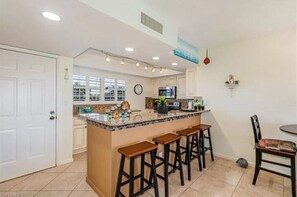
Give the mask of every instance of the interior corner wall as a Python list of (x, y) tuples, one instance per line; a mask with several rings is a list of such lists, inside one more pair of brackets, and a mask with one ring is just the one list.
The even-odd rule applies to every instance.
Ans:
[[(73, 58), (59, 56), (57, 60), (57, 119), (57, 165), (68, 163), (73, 161), (72, 151), (73, 149), (73, 111), (72, 86), (73, 64)], [(68, 80), (65, 79), (65, 69), (68, 69)]]
[[(211, 113), (205, 113), (202, 117), (202, 122), (211, 124), (213, 126), (212, 131), (212, 135), (214, 150), (215, 154), (231, 159), (236, 159), (242, 157), (247, 159), (250, 163), (254, 163), (254, 140), (250, 117), (255, 114), (258, 115), (262, 131), (262, 136), (266, 138), (272, 138), (285, 139), (297, 142), (297, 136), (291, 135), (280, 131), (279, 126), (287, 124), (296, 124), (297, 120), (297, 108), (296, 49), (296, 29), (292, 29), (274, 34), (228, 45), (222, 47), (210, 49), (210, 54), (211, 63), (206, 66), (202, 63), (198, 68), (197, 75), (197, 95), (203, 96), (207, 107), (211, 109)], [(228, 80), (229, 74), (235, 75), (235, 80), (239, 80), (239, 86), (232, 90), (224, 86), (224, 82)]]

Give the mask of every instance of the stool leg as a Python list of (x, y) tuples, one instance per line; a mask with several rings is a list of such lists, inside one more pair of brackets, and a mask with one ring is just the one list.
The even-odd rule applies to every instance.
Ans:
[(134, 193), (134, 160), (135, 158), (133, 157), (131, 158), (130, 159), (130, 172), (129, 176), (130, 175), (129, 180), (130, 184), (129, 182), (129, 197), (133, 197)]
[(292, 195), (294, 197), (296, 197), (296, 178), (295, 163), (295, 157), (291, 157), (291, 179)]
[(169, 191), (168, 176), (168, 170), (169, 154), (169, 144), (168, 144), (164, 146), (164, 177), (165, 193), (165, 197), (169, 197)]
[(157, 178), (155, 163), (156, 158), (155, 157), (157, 153), (157, 150), (153, 151), (150, 152), (151, 156), (151, 170), (152, 174), (151, 172), (153, 178), (154, 184), (153, 183), (154, 187), (155, 197), (159, 197), (158, 183)]
[(121, 196), (119, 195), (120, 191), (120, 190), (122, 178), (123, 173), (121, 172), (124, 170), (125, 156), (123, 155), (121, 155), (120, 167), (118, 177), (116, 192), (115, 197)]
[(211, 154), (211, 158), (213, 162), (214, 160), (213, 151), (211, 139), (210, 129), (208, 127), (208, 133), (209, 145)]
[(140, 182), (141, 186), (141, 190), (145, 189), (144, 188), (144, 168), (145, 154), (142, 154), (141, 157), (141, 175), (140, 180), (141, 178)]
[(184, 183), (184, 177), (183, 172), (182, 161), (180, 147), (180, 140), (177, 140), (176, 145), (177, 146), (176, 153), (176, 158), (178, 158), (179, 165), (180, 177), (181, 184), (183, 187)]
[(190, 144), (190, 140), (188, 135), (186, 138), (186, 159), (188, 174), (188, 179), (190, 182), (191, 178), (191, 155)]
[(199, 148), (198, 133), (194, 135), (196, 140), (197, 151), (197, 155), (199, 156), (197, 156), (198, 160), (199, 168), (201, 172), (202, 170), (201, 157), (199, 149)]
[(201, 154), (202, 152), (203, 164), (203, 168), (206, 168), (205, 159), (205, 152), (204, 148), (205, 144), (204, 133), (204, 131), (200, 131), (201, 146), (202, 147), (201, 150), (202, 148)]

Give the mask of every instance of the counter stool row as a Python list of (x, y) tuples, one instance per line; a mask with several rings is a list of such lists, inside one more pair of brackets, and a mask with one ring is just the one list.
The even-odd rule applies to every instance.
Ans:
[[(203, 166), (205, 169), (205, 152), (210, 149), (212, 161), (214, 161), (213, 156), (210, 132), (210, 125), (204, 125), (202, 124), (189, 128), (177, 131), (178, 135), (170, 133), (154, 138), (155, 145), (147, 141), (136, 144), (118, 149), (118, 152), (121, 153), (121, 159), (116, 192), (115, 197), (124, 196), (122, 192), (120, 191), (121, 187), (129, 183), (129, 197), (141, 195), (147, 190), (154, 187), (155, 197), (159, 196), (157, 177), (161, 178), (164, 182), (165, 192), (165, 197), (169, 197), (169, 187), (168, 178), (169, 174), (173, 173), (177, 170), (179, 170), (180, 176), (180, 181), (181, 185), (184, 185), (183, 164), (187, 165), (188, 180), (191, 180), (191, 161), (197, 157), (200, 171), (202, 171), (201, 159), (200, 155), (202, 154), (203, 162)], [(134, 176), (134, 166), (135, 158), (140, 156), (141, 158), (140, 167), (141, 171), (139, 175)], [(130, 174), (127, 174), (124, 170), (125, 157), (130, 159)], [(140, 191), (134, 193), (134, 181), (140, 177)], [(164, 156), (163, 158), (156, 155), (157, 151), (158, 145), (162, 145), (164, 149)], [(150, 168), (149, 180), (144, 177), (144, 167), (146, 166)], [(162, 166), (164, 167), (163, 175), (157, 174), (156, 168)], [(184, 147), (180, 145), (181, 137), (186, 137), (186, 146)], [(150, 154), (151, 163), (147, 163), (145, 160), (145, 154)], [(169, 159), (170, 153), (174, 153), (174, 162), (170, 164)], [(209, 146), (205, 148), (205, 139), (209, 139)], [(121, 180), (124, 175), (129, 180), (123, 181)], [(181, 155), (185, 154), (185, 160), (182, 161)], [(171, 146), (175, 144), (175, 150), (171, 150)], [(156, 165), (156, 159), (162, 161)], [(204, 131), (208, 131), (207, 135), (204, 134)], [(198, 140), (198, 134), (200, 135)]]

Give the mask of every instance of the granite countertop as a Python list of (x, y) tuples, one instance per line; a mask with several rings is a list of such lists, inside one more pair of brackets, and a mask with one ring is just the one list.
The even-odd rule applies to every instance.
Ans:
[(175, 120), (185, 118), (196, 116), (202, 113), (208, 112), (211, 110), (206, 110), (194, 112), (186, 112), (180, 111), (176, 110), (178, 111), (172, 111), (167, 114), (150, 113), (146, 112), (147, 113), (140, 112), (132, 113), (130, 117), (122, 119), (123, 118), (115, 119), (104, 119), (104, 116), (97, 113), (84, 114), (80, 114), (81, 117), (83, 117), (87, 118), (87, 122), (94, 125), (107, 130), (113, 131), (125, 129), (142, 126), (146, 125), (153, 124)]

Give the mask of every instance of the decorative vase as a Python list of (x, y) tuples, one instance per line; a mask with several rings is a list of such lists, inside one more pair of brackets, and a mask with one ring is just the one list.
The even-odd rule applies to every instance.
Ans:
[(168, 112), (168, 107), (165, 105), (159, 105), (158, 108), (158, 113), (161, 114), (167, 114)]

